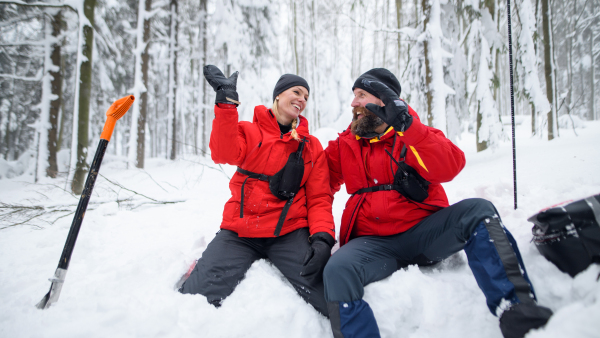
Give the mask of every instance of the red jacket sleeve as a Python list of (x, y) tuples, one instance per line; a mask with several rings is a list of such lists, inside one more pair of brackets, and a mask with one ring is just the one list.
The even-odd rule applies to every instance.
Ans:
[(446, 137), (442, 131), (422, 124), (418, 116), (414, 110), (409, 107), (409, 111), (414, 118), (410, 127), (401, 135), (401, 140), (407, 145), (407, 151), (406, 160), (407, 164), (416, 169), (423, 178), (432, 183), (441, 183), (451, 181), (464, 167), (466, 163), (464, 153)]
[(339, 135), (338, 138), (329, 142), (328, 147), (324, 150), (326, 157), (329, 170), (329, 183), (332, 194), (336, 193), (340, 190), (341, 186), (344, 182), (341, 167), (339, 148)]
[(312, 154), (319, 154), (313, 159), (314, 164), (310, 174), (305, 183), (307, 207), (309, 230), (311, 235), (320, 232), (327, 232), (335, 239), (335, 226), (332, 213), (333, 194), (329, 188), (329, 173), (326, 156), (318, 140), (314, 136), (311, 141), (317, 143), (315, 146), (311, 146)]
[(247, 145), (245, 135), (243, 129), (238, 121), (238, 113), (237, 108), (233, 105), (223, 104), (214, 106), (215, 118), (213, 122), (209, 146), (211, 150), (211, 157), (214, 162), (218, 164), (223, 164), (240, 165), (245, 158)]

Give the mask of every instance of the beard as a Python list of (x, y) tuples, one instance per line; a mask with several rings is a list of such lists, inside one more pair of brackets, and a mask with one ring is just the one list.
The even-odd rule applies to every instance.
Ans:
[[(377, 116), (364, 107), (354, 107), (352, 111), (353, 113), (353, 119), (351, 125), (351, 130), (352, 134), (362, 137), (367, 138), (375, 136), (379, 134), (375, 132), (375, 128), (376, 129), (385, 123), (382, 119)], [(364, 116), (359, 120), (358, 117), (358, 113), (360, 113)]]

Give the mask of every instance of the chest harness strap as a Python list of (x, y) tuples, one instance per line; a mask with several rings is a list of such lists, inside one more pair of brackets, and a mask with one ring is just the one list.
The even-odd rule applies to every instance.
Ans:
[[(353, 194), (360, 194), (381, 191), (395, 190), (408, 199), (422, 203), (428, 196), (428, 187), (430, 183), (423, 178), (416, 170), (404, 162), (407, 150), (406, 145), (403, 145), (400, 156), (401, 159), (399, 163), (389, 151), (385, 149), (391, 160), (397, 165), (398, 169), (394, 174), (394, 180), (393, 184), (387, 184), (364, 188), (358, 190)], [(394, 146), (395, 144), (395, 137), (394, 139)]]
[(244, 198), (244, 188), (247, 181), (250, 178), (268, 182), (271, 193), (282, 200), (287, 200), (280, 216), (274, 232), (274, 236), (278, 237), (280, 233), (287, 214), (296, 194), (300, 189), (302, 178), (304, 174), (304, 165), (302, 153), (306, 139), (299, 143), (298, 151), (291, 153), (285, 166), (278, 172), (274, 175), (270, 176), (263, 174), (256, 173), (237, 167), (236, 171), (243, 175), (249, 176), (244, 181), (241, 189), (240, 218), (243, 218)]

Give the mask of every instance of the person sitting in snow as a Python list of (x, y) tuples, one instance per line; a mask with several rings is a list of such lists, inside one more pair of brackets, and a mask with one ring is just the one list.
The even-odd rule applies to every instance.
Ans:
[(310, 87), (304, 78), (288, 73), (280, 77), (273, 91), (273, 107), (255, 106), (253, 122), (238, 121), (238, 96), (236, 89), (238, 71), (227, 79), (217, 67), (211, 65), (204, 67), (204, 76), (216, 92), (215, 115), (210, 141), (211, 157), (215, 163), (231, 164), (238, 167), (229, 184), (232, 196), (225, 206), (220, 230), (206, 248), (189, 277), (178, 290), (185, 294), (201, 294), (207, 297), (208, 302), (219, 307), (225, 298), (231, 294), (253, 262), (261, 258), (268, 259), (288, 280), (299, 294), (319, 312), (327, 317), (327, 307), (324, 297), (322, 274), (325, 265), (331, 254), (331, 248), (335, 243), (335, 228), (332, 213), (333, 196), (329, 187), (329, 174), (323, 148), (316, 137), (309, 135), (307, 119), (301, 115), (307, 104)]
[(485, 199), (467, 199), (450, 206), (441, 183), (451, 181), (465, 166), (465, 154), (437, 129), (422, 124), (417, 113), (400, 98), (401, 86), (396, 77), (387, 69), (375, 68), (361, 75), (353, 85), (353, 118), (350, 127), (329, 143), (325, 151), (329, 165), (331, 190), (336, 193), (344, 182), (350, 197), (343, 212), (339, 237), (340, 249), (332, 255), (324, 271), (325, 294), (334, 337), (380, 337), (378, 326), (370, 305), (363, 300), (364, 286), (388, 277), (396, 271), (411, 264), (428, 265), (438, 262), (463, 249), (478, 284), (485, 296), (489, 310), (500, 318), (500, 328), (505, 337), (522, 337), (531, 329), (545, 325), (552, 313), (548, 308), (537, 305), (533, 287), (528, 277), (515, 240), (504, 226), (494, 205)]

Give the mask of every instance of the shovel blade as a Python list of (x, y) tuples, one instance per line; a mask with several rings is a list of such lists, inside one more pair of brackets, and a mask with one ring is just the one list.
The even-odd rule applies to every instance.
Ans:
[(36, 304), (37, 309), (46, 309), (52, 305), (53, 303), (57, 302), (65, 279), (67, 270), (65, 269), (57, 268), (54, 275), (54, 278), (50, 279), (52, 283), (50, 289), (47, 294), (43, 297), (41, 301)]

